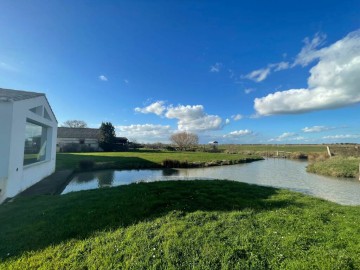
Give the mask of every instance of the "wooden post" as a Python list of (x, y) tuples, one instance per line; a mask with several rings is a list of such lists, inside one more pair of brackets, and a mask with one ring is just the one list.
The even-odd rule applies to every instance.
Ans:
[(330, 158), (332, 156), (331, 153), (329, 146), (327, 146), (327, 151)]

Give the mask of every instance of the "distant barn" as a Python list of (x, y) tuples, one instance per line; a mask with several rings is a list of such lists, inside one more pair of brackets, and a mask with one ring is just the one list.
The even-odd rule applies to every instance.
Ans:
[[(103, 151), (100, 147), (98, 142), (100, 134), (100, 129), (92, 128), (80, 128), (58, 127), (57, 146), (57, 151), (63, 152), (82, 151)], [(115, 144), (119, 146), (123, 147), (128, 145), (128, 139), (124, 137), (115, 137)]]

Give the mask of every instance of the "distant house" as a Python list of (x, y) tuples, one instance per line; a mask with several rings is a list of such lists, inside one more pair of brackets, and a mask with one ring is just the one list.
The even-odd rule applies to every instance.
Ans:
[(63, 152), (64, 151), (79, 151), (84, 150), (100, 151), (98, 141), (100, 133), (100, 129), (90, 128), (76, 128), (62, 127), (58, 127), (57, 140), (57, 151)]
[[(90, 128), (80, 128), (58, 127), (57, 146), (57, 151), (63, 152), (63, 151), (67, 152), (86, 151), (103, 151), (100, 147), (98, 142), (100, 134), (100, 129)], [(123, 137), (115, 137), (115, 144), (119, 146), (124, 146), (128, 144), (128, 139)]]
[(1, 155), (0, 160), (0, 203), (6, 199), (12, 197), (41, 180), (55, 171), (56, 153), (57, 121), (48, 101), (44, 93), (39, 93), (5, 89), (0, 89), (0, 151)]

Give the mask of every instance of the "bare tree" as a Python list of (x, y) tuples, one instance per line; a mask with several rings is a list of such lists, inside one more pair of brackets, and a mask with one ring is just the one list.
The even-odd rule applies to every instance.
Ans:
[(197, 145), (199, 140), (198, 136), (196, 134), (187, 132), (181, 132), (171, 135), (170, 139), (172, 143), (176, 144), (180, 149), (181, 150), (183, 150), (191, 146)]
[(88, 127), (86, 122), (81, 120), (69, 120), (65, 121), (62, 125), (62, 127), (79, 128), (86, 128)]

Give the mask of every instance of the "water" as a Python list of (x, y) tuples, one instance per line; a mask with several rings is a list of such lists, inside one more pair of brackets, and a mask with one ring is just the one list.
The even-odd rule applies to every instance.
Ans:
[(109, 170), (81, 173), (77, 174), (63, 191), (62, 194), (76, 191), (123, 185), (141, 181), (148, 182), (166, 180), (213, 179), (227, 179), (254, 184), (288, 189), (321, 198), (341, 204), (348, 205), (360, 205), (360, 181), (353, 179), (328, 177), (307, 173), (306, 170), (307, 162), (282, 159), (269, 159), (262, 161), (257, 161), (252, 163), (204, 168), (188, 169), (170, 169), (165, 170), (161, 169), (151, 170), (123, 170), (119, 171)]

